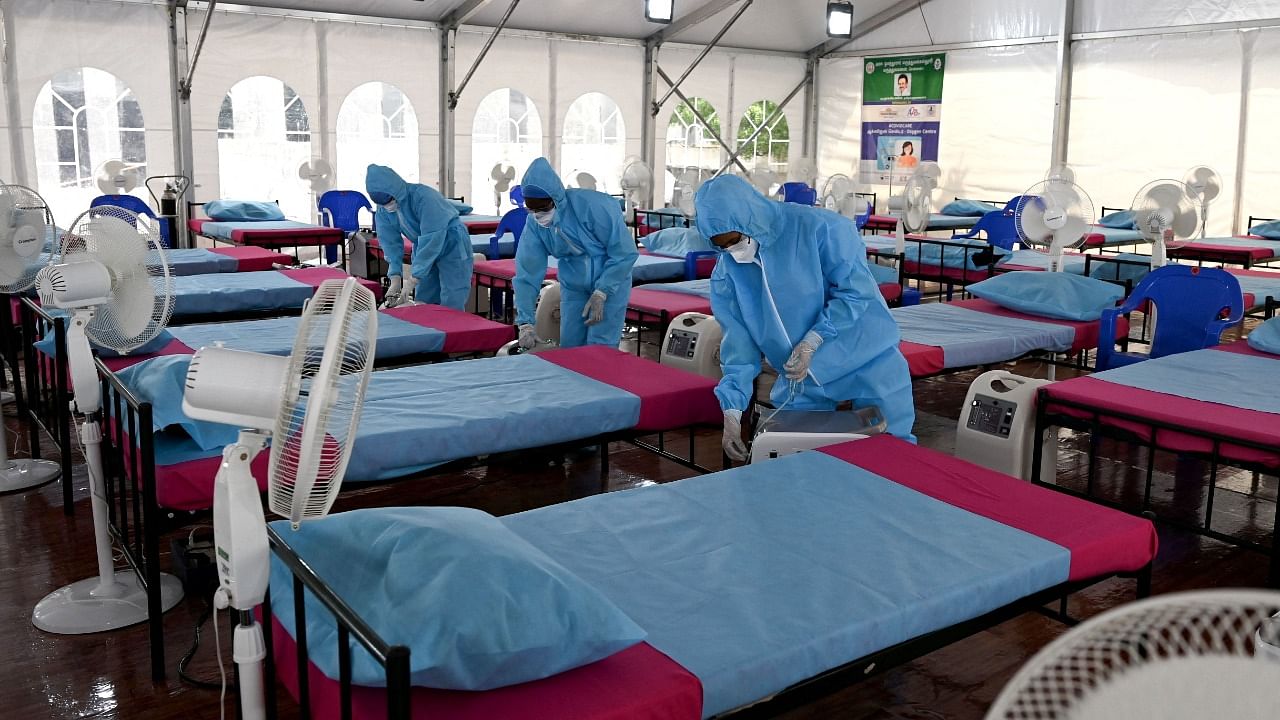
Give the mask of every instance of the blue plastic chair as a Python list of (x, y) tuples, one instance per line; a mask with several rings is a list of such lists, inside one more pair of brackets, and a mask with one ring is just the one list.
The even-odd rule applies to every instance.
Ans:
[(817, 191), (805, 183), (801, 182), (789, 182), (782, 184), (780, 192), (783, 197), (784, 202), (788, 202), (802, 205), (813, 206), (817, 204)]
[[(363, 193), (351, 190), (330, 190), (321, 195), (317, 202), (322, 225), (343, 230), (348, 236), (360, 229), (359, 213), (362, 208), (372, 214), (373, 206)], [(337, 262), (338, 250), (336, 246), (325, 247), (327, 263)]]
[(499, 241), (507, 232), (512, 234), (517, 248), (521, 236), (526, 223), (528, 212), (522, 205), (518, 205), (503, 215), (495, 232), (489, 241), (488, 258), (492, 260), (500, 259)]
[(170, 240), (170, 229), (167, 221), (160, 221), (156, 214), (145, 201), (133, 195), (121, 194), (110, 194), (97, 196), (91, 201), (90, 208), (105, 206), (114, 206), (123, 208), (139, 215), (143, 215), (157, 221), (161, 231), (162, 244), (167, 248), (173, 247)]
[(953, 234), (952, 239), (971, 239), (976, 238), (981, 234), (985, 234), (985, 238), (990, 245), (1007, 250), (1012, 250), (1014, 244), (1019, 240), (1013, 213), (1005, 210), (988, 212), (967, 232)]
[[(1199, 268), (1182, 265), (1169, 265), (1154, 270), (1141, 281), (1127, 300), (1117, 308), (1104, 310), (1101, 316), (1099, 343), (1097, 351), (1097, 370), (1103, 370), (1129, 365), (1149, 359), (1216, 346), (1224, 330), (1240, 322), (1243, 316), (1243, 296), (1238, 280), (1225, 270), (1214, 268)], [(1115, 351), (1117, 318), (1148, 306), (1154, 307), (1156, 322), (1149, 355)]]
[(509, 192), (509, 198), (514, 208), (524, 208), (524, 198), (522, 189), (520, 185), (513, 185)]

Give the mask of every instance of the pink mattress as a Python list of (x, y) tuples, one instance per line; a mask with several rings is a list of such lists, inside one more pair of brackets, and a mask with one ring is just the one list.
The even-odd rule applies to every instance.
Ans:
[(341, 229), (316, 226), (305, 228), (275, 229), (237, 229), (232, 231), (232, 242), (241, 245), (253, 245), (269, 247), (322, 246), (340, 245), (345, 238), (345, 234)]
[[(473, 271), (476, 285), (498, 289), (510, 289), (516, 274), (515, 259), (500, 259), (498, 260), (478, 260), (474, 262)], [(556, 268), (549, 267), (546, 276), (547, 280), (554, 280), (558, 277)]]
[[(1212, 441), (1175, 430), (1157, 429), (1144, 422), (1105, 416), (1108, 410), (1142, 418), (1275, 447), (1274, 453), (1227, 443), (1219, 446), (1220, 455), (1230, 460), (1261, 464), (1273, 468), (1280, 468), (1280, 421), (1275, 414), (1186, 398), (1122, 385), (1083, 376), (1047, 386), (1049, 394), (1048, 411), (1085, 419), (1092, 415), (1089, 411), (1055, 405), (1054, 400), (1070, 401), (1100, 411), (1102, 424), (1131, 433), (1143, 441), (1173, 452), (1210, 453), (1213, 449)], [(1276, 358), (1254, 350), (1243, 340), (1218, 348), (1224, 351)], [(1280, 372), (1280, 357), (1276, 368)]]
[(710, 300), (692, 294), (637, 288), (632, 288), (628, 303), (627, 320), (633, 322), (640, 322), (641, 316), (652, 317), (661, 317), (665, 311), (668, 319), (687, 312), (696, 312), (706, 314), (711, 314)]
[(497, 230), (501, 220), (469, 220), (464, 216), (460, 218), (466, 227), (470, 235), (477, 235), (494, 234)]
[(193, 232), (197, 234), (202, 234), (204, 224), (213, 221), (207, 218), (192, 218), (188, 220), (188, 228)]
[(1253, 262), (1270, 259), (1276, 257), (1275, 244), (1267, 244), (1267, 240), (1254, 236), (1244, 235), (1235, 237), (1242, 239), (1255, 239), (1264, 243), (1256, 247), (1245, 247), (1234, 245), (1218, 245), (1211, 242), (1196, 242), (1168, 251), (1169, 257), (1173, 259), (1188, 259), (1195, 260), (1205, 257), (1224, 258), (1234, 262)]
[[(344, 279), (350, 276), (345, 272), (336, 268), (320, 267), (287, 269), (277, 271), (294, 280), (306, 284), (318, 289), (323, 281), (335, 279)], [(373, 292), (377, 298), (381, 299), (382, 291), (381, 287), (378, 283), (363, 278), (357, 278), (359, 283)]]
[(252, 246), (223, 246), (225, 247), (208, 248), (211, 252), (236, 259), (238, 264), (237, 272), (250, 272), (271, 270), (277, 265), (293, 265), (297, 261), (291, 256), (265, 248)]
[(661, 364), (601, 345), (543, 351), (538, 357), (642, 398), (640, 416), (635, 429), (650, 432), (678, 429), (695, 425), (719, 425), (722, 421), (722, 412), (714, 395), (715, 380)]

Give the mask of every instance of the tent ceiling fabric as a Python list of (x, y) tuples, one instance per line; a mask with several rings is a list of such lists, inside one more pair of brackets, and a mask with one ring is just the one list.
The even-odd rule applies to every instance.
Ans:
[[(624, 38), (641, 40), (665, 27), (644, 21), (642, 0), (525, 0), (514, 13), (508, 27), (516, 29)], [(725, 47), (804, 53), (826, 40), (825, 27), (826, 0), (756, 0), (720, 43)], [(236, 4), (357, 15), (373, 17), (438, 22), (464, 0), (239, 0)], [(715, 35), (736, 9), (735, 5), (670, 40), (673, 42), (704, 44)], [(469, 20), (467, 24), (490, 26), (498, 24), (510, 0), (493, 0)], [(855, 5), (855, 25), (893, 4), (897, 0), (859, 0)], [(692, 12), (710, 0), (676, 0), (677, 19)]]

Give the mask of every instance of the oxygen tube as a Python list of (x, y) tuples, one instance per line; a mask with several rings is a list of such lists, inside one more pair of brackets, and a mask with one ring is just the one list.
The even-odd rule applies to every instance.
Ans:
[[(766, 269), (762, 259), (758, 254), (754, 261), (760, 267), (765, 294), (774, 318), (778, 325), (783, 337), (789, 337), (776, 305), (769, 284)], [(788, 385), (788, 394), (786, 400), (776, 408), (762, 421), (761, 426), (767, 425), (780, 412), (790, 405), (801, 392), (806, 379), (802, 378), (797, 380), (786, 378)], [(809, 367), (806, 374), (819, 387), (823, 387)]]

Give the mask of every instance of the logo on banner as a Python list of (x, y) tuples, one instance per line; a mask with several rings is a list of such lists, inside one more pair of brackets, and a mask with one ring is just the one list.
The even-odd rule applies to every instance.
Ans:
[(868, 62), (865, 67), (865, 71), (868, 75), (874, 73), (875, 69), (875, 64), (872, 62)]
[(933, 67), (935, 71), (940, 71), (942, 68), (942, 60), (939, 58), (934, 60)]
[(918, 107), (912, 106), (907, 113), (909, 117), (919, 117), (920, 113)]

